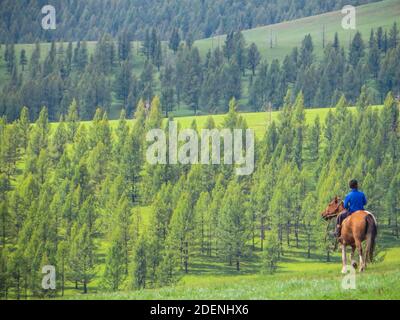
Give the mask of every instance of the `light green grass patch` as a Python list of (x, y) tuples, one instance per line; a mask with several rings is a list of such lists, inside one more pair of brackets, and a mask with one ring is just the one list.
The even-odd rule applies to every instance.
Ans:
[[(336, 11), (314, 16), (267, 26), (258, 27), (254, 29), (242, 31), (248, 45), (253, 42), (257, 44), (263, 58), (271, 62), (272, 58), (281, 60), (296, 46), (300, 46), (302, 41), (307, 34), (311, 35), (313, 40), (316, 56), (322, 56), (323, 50), (323, 29), (325, 25), (325, 38), (328, 43), (333, 41), (335, 32), (337, 32), (342, 45), (348, 48), (350, 42), (356, 31), (360, 31), (366, 43), (369, 38), (371, 29), (381, 27), (390, 29), (394, 22), (400, 23), (400, 2), (397, 0), (386, 0), (360, 6), (356, 8), (356, 30), (347, 30), (343, 29), (341, 24), (344, 16), (340, 11)], [(225, 40), (225, 35), (201, 40), (194, 42), (204, 56), (209, 49), (217, 47), (218, 43), (222, 47)], [(270, 45), (271, 32), (274, 42), (276, 37), (277, 43), (271, 50)]]

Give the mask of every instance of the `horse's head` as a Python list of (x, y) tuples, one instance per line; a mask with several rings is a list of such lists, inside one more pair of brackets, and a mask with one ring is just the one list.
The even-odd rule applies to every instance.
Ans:
[(322, 214), (321, 215), (325, 220), (329, 220), (338, 216), (339, 214), (343, 209), (343, 202), (337, 195), (329, 204)]

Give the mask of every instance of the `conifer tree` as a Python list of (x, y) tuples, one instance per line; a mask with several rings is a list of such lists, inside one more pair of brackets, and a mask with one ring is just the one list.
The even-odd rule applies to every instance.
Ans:
[(122, 34), (119, 36), (118, 41), (118, 57), (120, 61), (120, 62), (128, 60), (131, 54), (131, 44), (127, 30), (124, 30)]
[(152, 98), (153, 98), (153, 81), (154, 83), (153, 74), (153, 68), (152, 64), (146, 61), (142, 72), (140, 76), (141, 96), (147, 103), (150, 103)]
[[(140, 100), (136, 110), (135, 117), (136, 120), (128, 135), (125, 146), (122, 150), (122, 157), (123, 161), (122, 165), (122, 169), (124, 173), (125, 180), (128, 181), (128, 186), (129, 193), (132, 203), (136, 203), (138, 201), (140, 177), (141, 177), (140, 173), (142, 167), (143, 151), (144, 128), (143, 124), (145, 121), (146, 114), (143, 100)], [(132, 152), (133, 149), (137, 152)]]
[(298, 168), (301, 170), (302, 166), (303, 158), (303, 145), (305, 126), (305, 120), (304, 101), (303, 94), (300, 92), (296, 99), (295, 103), (293, 107), (294, 111), (294, 121), (295, 131), (294, 135), (295, 139), (294, 144), (294, 158)]
[(235, 51), (234, 56), (234, 60), (238, 66), (244, 77), (247, 64), (246, 42), (242, 33), (240, 31), (234, 34), (234, 49)]
[(209, 217), (206, 212), (209, 210), (210, 200), (211, 200), (208, 192), (202, 192), (198, 200), (194, 209), (195, 222), (196, 228), (196, 238), (199, 238), (199, 242), (200, 250), (201, 254), (205, 254), (206, 250), (206, 231), (207, 225), (211, 222), (207, 221)]
[(396, 21), (393, 25), (389, 32), (388, 47), (391, 48), (397, 48), (398, 43), (399, 39), (399, 32)]
[(248, 216), (245, 214), (246, 210), (243, 195), (240, 189), (240, 185), (233, 179), (229, 184), (223, 201), (220, 213), (221, 217), (220, 223), (218, 227), (219, 244), (223, 255), (230, 265), (235, 264), (237, 271), (240, 271), (240, 264), (242, 259), (246, 252), (246, 243), (250, 236), (248, 228), (249, 224)]
[(20, 157), (20, 153), (18, 147), (18, 138), (19, 138), (17, 125), (14, 122), (13, 124), (9, 124), (5, 126), (4, 130), (0, 134), (0, 141), (1, 145), (0, 152), (0, 163), (1, 167), (0, 172), (6, 174), (7, 178), (10, 180), (16, 173), (17, 166), (17, 162)]
[(10, 230), (11, 223), (9, 214), (8, 209), (6, 193), (9, 187), (9, 185), (8, 187), (9, 182), (7, 178), (4, 174), (0, 174), (0, 189), (1, 193), (0, 200), (0, 221), (1, 229), (0, 227), (1, 237), (1, 246), (3, 250), (5, 250), (7, 242), (8, 234), (7, 234)]
[(57, 274), (59, 275), (61, 290), (61, 296), (64, 296), (65, 286), (66, 277), (67, 273), (67, 268), (68, 262), (67, 264), (69, 246), (68, 242), (64, 241), (62, 241), (58, 243), (57, 254)]
[(32, 53), (29, 65), (29, 68), (30, 78), (33, 79), (37, 78), (41, 72), (41, 63), (40, 65), (41, 52), (40, 43), (38, 42), (35, 43), (35, 48)]
[(162, 88), (161, 93), (161, 103), (162, 107), (165, 112), (165, 117), (168, 117), (169, 113), (169, 112), (173, 111), (174, 105), (174, 100), (175, 91), (173, 83), (174, 79), (174, 71), (172, 66), (168, 65), (165, 69), (161, 74), (161, 84)]
[(3, 248), (1, 248), (0, 251), (0, 295), (1, 299), (7, 300), (10, 282), (10, 276), (8, 273), (7, 267), (9, 256), (8, 252)]
[(171, 222), (170, 229), (172, 242), (176, 251), (178, 251), (180, 255), (181, 266), (185, 273), (189, 273), (189, 264), (194, 244), (194, 211), (191, 204), (191, 195), (187, 192), (183, 192), (180, 198), (171, 218)]
[(22, 49), (20, 55), (20, 64), (22, 68), (22, 72), (26, 71), (25, 70), (25, 66), (26, 66), (28, 62), (27, 60), (26, 53), (25, 49)]
[(360, 32), (357, 32), (354, 37), (352, 41), (350, 46), (349, 57), (349, 63), (354, 67), (352, 68), (356, 68), (360, 60), (364, 55), (365, 46)]
[[(116, 142), (114, 148), (113, 147), (114, 151), (115, 158), (119, 165), (120, 165), (124, 162), (123, 155), (123, 150), (125, 147), (127, 143), (127, 141), (129, 137), (129, 129), (130, 129), (127, 123), (126, 114), (126, 113), (125, 109), (122, 109), (120, 113), (120, 117), (118, 122), (118, 126), (116, 130), (116, 135), (117, 137)], [(124, 169), (120, 167), (118, 169), (122, 170)]]
[(68, 134), (63, 117), (61, 117), (60, 121), (54, 133), (51, 138), (49, 146), (49, 151), (51, 159), (56, 163), (58, 163), (62, 156), (65, 150), (66, 145), (68, 140)]
[(30, 127), (29, 114), (29, 110), (25, 107), (23, 107), (20, 114), (20, 117), (17, 123), (19, 137), (18, 141), (20, 142), (21, 149), (22, 148), (25, 153), (28, 146)]
[(277, 264), (279, 260), (279, 242), (278, 240), (276, 231), (272, 230), (270, 231), (272, 232), (268, 232), (266, 239), (266, 244), (265, 249), (263, 253), (263, 269), (268, 272), (272, 274), (276, 272), (277, 266)]
[(386, 196), (386, 207), (391, 216), (390, 217), (391, 226), (393, 235), (398, 239), (400, 234), (399, 231), (399, 211), (400, 213), (398, 202), (399, 204), (399, 196), (398, 191), (400, 187), (400, 175), (396, 172), (390, 184), (387, 195)]
[(73, 142), (75, 138), (75, 136), (78, 130), (79, 124), (78, 108), (77, 101), (74, 99), (69, 107), (68, 113), (66, 117), (67, 127), (68, 142)]
[(260, 62), (261, 57), (257, 47), (255, 43), (252, 43), (249, 49), (248, 50), (248, 55), (247, 59), (250, 70), (251, 69), (253, 76), (255, 75), (255, 71)]
[(16, 67), (16, 58), (15, 47), (14, 43), (10, 43), (12, 44), (7, 44), (6, 47), (4, 59), (6, 63), (6, 64), (7, 71), (10, 75)]
[(76, 224), (75, 225), (72, 231), (72, 240), (69, 257), (69, 262), (70, 278), (77, 282), (81, 283), (83, 286), (83, 293), (86, 294), (88, 293), (88, 286), (95, 276), (96, 274), (95, 268), (96, 264), (96, 260), (95, 249), (92, 236), (91, 236), (88, 225), (84, 224), (80, 226)]
[(315, 221), (317, 218), (314, 212), (313, 213), (313, 208), (315, 205), (316, 201), (315, 196), (311, 193), (309, 193), (302, 204), (302, 209), (301, 207), (304, 222), (306, 237), (306, 242), (307, 258), (311, 258), (311, 252), (313, 248), (313, 242), (315, 235)]
[(178, 50), (180, 44), (181, 38), (180, 40), (179, 30), (176, 28), (174, 28), (169, 41), (169, 48), (174, 51), (175, 54)]
[(213, 250), (218, 257), (219, 251), (219, 245), (218, 228), (220, 221), (220, 208), (224, 195), (224, 186), (222, 183), (223, 177), (219, 176), (215, 187), (212, 192), (212, 199), (209, 210), (208, 209), (206, 219), (207, 223), (206, 227), (207, 241), (207, 250), (208, 256), (212, 256)]
[(300, 51), (300, 55), (299, 60), (303, 68), (307, 68), (308, 67), (313, 63), (314, 59), (314, 57), (313, 52), (314, 48), (311, 35), (309, 34), (303, 39), (302, 44)]
[(307, 146), (308, 154), (308, 158), (312, 161), (316, 161), (320, 158), (319, 157), (321, 138), (321, 130), (320, 119), (318, 115), (315, 119), (314, 123), (310, 128), (309, 126), (308, 135), (308, 142)]
[(125, 270), (123, 252), (121, 240), (118, 234), (112, 242), (111, 246), (108, 251), (105, 265), (106, 265), (103, 277), (104, 284), (106, 288), (112, 291), (118, 291), (123, 280), (125, 275)]
[(123, 61), (118, 69), (118, 71), (116, 77), (114, 86), (115, 86), (116, 93), (118, 98), (122, 100), (125, 108), (127, 107), (128, 99), (132, 83), (131, 64), (129, 60), (123, 60)]
[(121, 243), (119, 245), (122, 255), (122, 263), (124, 274), (126, 275), (128, 274), (129, 254), (129, 248), (131, 240), (130, 230), (132, 221), (131, 217), (131, 213), (128, 199), (124, 194), (119, 201), (117, 210), (118, 234), (119, 239), (117, 240)]
[(134, 250), (133, 271), (133, 287), (136, 289), (142, 289), (146, 288), (147, 261), (146, 260), (147, 253), (146, 242), (145, 238), (142, 236), (137, 242)]

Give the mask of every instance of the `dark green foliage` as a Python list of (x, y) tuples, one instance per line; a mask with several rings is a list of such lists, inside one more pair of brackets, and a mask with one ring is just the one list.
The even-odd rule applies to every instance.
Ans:
[(179, 30), (176, 28), (174, 28), (171, 35), (169, 42), (169, 48), (175, 52), (176, 53), (179, 47), (181, 41), (179, 33)]
[(133, 264), (133, 289), (142, 289), (146, 288), (147, 261), (147, 257), (148, 253), (146, 245), (146, 241), (144, 237), (141, 237), (138, 241), (135, 248)]
[(104, 280), (104, 287), (112, 291), (117, 291), (120, 287), (125, 275), (125, 271), (123, 255), (122, 245), (119, 239), (116, 239), (112, 244), (108, 252), (106, 260), (106, 268), (103, 276)]
[(132, 82), (131, 65), (129, 61), (123, 60), (117, 72), (114, 87), (115, 85), (115, 91), (118, 98), (119, 99), (123, 101), (124, 105), (124, 107), (127, 107), (130, 90), (132, 86)]
[(22, 49), (20, 55), (20, 59), (19, 61), (21, 62), (19, 62), (22, 68), (22, 71), (26, 70), (25, 69), (26, 64), (27, 66), (28, 61), (26, 56), (26, 52), (23, 48), (23, 51)]
[(124, 61), (129, 59), (131, 54), (131, 42), (127, 31), (126, 30), (119, 36), (118, 41), (118, 57), (120, 61)]
[(267, 272), (272, 273), (271, 274), (275, 272), (277, 268), (277, 264), (279, 260), (279, 244), (276, 232), (273, 229), (268, 235), (266, 239), (267, 244), (263, 254), (263, 267)]
[[(11, 0), (5, 0), (2, 4), (0, 15), (9, 17), (1, 22), (0, 41), (5, 42), (9, 41), (28, 42), (39, 40), (66, 40), (71, 41), (77, 38), (89, 41), (98, 39), (103, 31), (117, 37), (123, 35), (129, 30), (130, 36), (136, 39), (144, 39), (147, 30), (155, 27), (162, 31), (163, 40), (167, 40), (177, 30), (181, 30), (184, 40), (190, 35), (196, 39), (226, 33), (232, 30), (238, 30), (248, 29), (256, 26), (272, 24), (293, 19), (341, 9), (343, 4), (339, 2), (322, 3), (315, 0), (300, 3), (294, 0), (272, 1), (263, 1), (251, 0), (244, 2), (237, 0), (230, 2), (207, 0), (183, 0), (164, 3), (154, 0), (148, 0), (145, 6), (141, 1), (122, 0), (116, 3), (110, 0), (91, 0), (79, 3), (62, 0), (57, 3), (57, 18), (62, 17), (62, 23), (57, 23), (57, 30), (52, 30), (51, 34), (40, 28), (41, 18), (40, 10), (43, 5), (41, 2), (17, 3)], [(347, 3), (354, 6), (366, 3), (374, 2), (374, 0), (352, 0)], [(176, 36), (172, 36), (175, 44), (177, 43)]]
[[(9, 80), (5, 81), (0, 97), (0, 114), (11, 120), (17, 119), (21, 106), (27, 106), (30, 110), (30, 117), (36, 120), (42, 107), (47, 106), (50, 121), (58, 121), (61, 115), (65, 114), (74, 99), (79, 107), (79, 116), (85, 120), (90, 120), (99, 106), (114, 115), (122, 107), (131, 116), (141, 98), (148, 105), (156, 94), (160, 96), (166, 117), (174, 110), (191, 109), (196, 113), (206, 113), (225, 112), (232, 96), (240, 101), (240, 109), (257, 111), (281, 108), (284, 102), (284, 94), (290, 87), (294, 94), (303, 93), (305, 107), (327, 107), (336, 105), (343, 93), (349, 104), (355, 104), (364, 85), (373, 104), (381, 104), (387, 92), (392, 91), (397, 94), (400, 90), (399, 48), (385, 40), (384, 29), (372, 30), (367, 47), (359, 32), (354, 35), (349, 52), (345, 52), (336, 33), (332, 43), (327, 39), (322, 59), (317, 59), (314, 54), (313, 40), (309, 34), (304, 39), (300, 48), (294, 48), (291, 53), (280, 60), (260, 63), (262, 58), (255, 44), (247, 45), (241, 32), (229, 32), (222, 50), (218, 47), (208, 51), (204, 59), (195, 45), (191, 46), (175, 43), (171, 50), (162, 43), (160, 36), (154, 28), (148, 30), (142, 44), (141, 54), (145, 61), (143, 67), (138, 69), (137, 57), (131, 49), (131, 35), (126, 31), (116, 39), (105, 33), (101, 36), (93, 53), (89, 54), (86, 42), (69, 43), (66, 50), (62, 43), (52, 43), (45, 57), (41, 58), (40, 44), (36, 44), (31, 57), (25, 57), (21, 49), (19, 64), (15, 62), (14, 44), (7, 45), (5, 51), (6, 65), (9, 72)], [(393, 40), (398, 28), (394, 24), (390, 33)], [(251, 69), (251, 76), (245, 76), (246, 69)], [(25, 59), (31, 62), (25, 66)], [(29, 72), (22, 72), (26, 66)]]
[(246, 253), (246, 243), (249, 239), (250, 234), (249, 231), (249, 220), (246, 211), (245, 203), (243, 197), (239, 184), (234, 180), (227, 186), (226, 194), (223, 200), (223, 204), (219, 213), (220, 216), (218, 229), (219, 241), (219, 250), (222, 254), (222, 255), (230, 265), (234, 264), (237, 271), (240, 271), (241, 261)]
[(357, 67), (357, 66), (360, 61), (360, 60), (364, 55), (365, 46), (360, 32), (357, 32), (352, 40), (349, 52), (349, 62), (353, 67), (353, 68)]
[[(176, 283), (182, 274), (191, 273), (198, 264), (213, 258), (223, 269), (247, 271), (249, 261), (261, 249), (260, 269), (269, 272), (279, 272), (279, 263), (293, 247), (310, 259), (331, 259), (332, 247), (326, 236), (327, 224), (318, 215), (334, 196), (347, 193), (346, 180), (356, 177), (370, 200), (368, 208), (374, 212), (381, 225), (390, 228), (394, 237), (399, 237), (398, 212), (399, 166), (399, 107), (392, 94), (388, 94), (383, 108), (376, 110), (370, 107), (368, 91), (364, 88), (359, 98), (357, 111), (349, 111), (344, 95), (339, 100), (335, 110), (329, 112), (323, 125), (318, 118), (307, 126), (304, 110), (304, 97), (300, 91), (294, 102), (292, 90), (288, 91), (278, 121), (270, 124), (264, 138), (256, 143), (256, 168), (252, 176), (238, 178), (228, 166), (180, 166), (143, 164), (146, 147), (143, 141), (147, 129), (160, 128), (162, 121), (162, 106), (158, 97), (154, 98), (147, 113), (143, 101), (138, 104), (134, 125), (123, 111), (118, 124), (112, 128), (103, 109), (97, 109), (92, 124), (80, 123), (77, 113), (78, 105), (73, 102), (65, 119), (50, 130), (47, 109), (43, 108), (35, 125), (30, 128), (28, 122), (28, 109), (23, 109), (19, 121), (12, 123), (0, 120), (0, 190), (0, 273), (2, 297), (17, 299), (63, 295), (66, 287), (74, 286), (83, 294), (91, 291), (93, 280), (101, 280), (98, 290), (110, 290), (155, 288)], [(46, 292), (40, 288), (41, 267), (48, 264), (57, 265), (57, 292)], [(247, 127), (244, 118), (237, 113), (237, 101), (232, 99), (222, 126), (231, 129)], [(215, 129), (214, 119), (208, 118), (205, 128)], [(192, 128), (199, 130), (198, 125), (193, 121)], [(24, 163), (22, 170), (14, 163)]]
[(397, 48), (399, 41), (399, 32), (398, 27), (396, 22), (395, 22), (389, 32), (388, 47), (390, 49)]
[(260, 62), (260, 54), (257, 47), (255, 43), (252, 43), (249, 49), (248, 50), (248, 55), (247, 59), (248, 65), (252, 72), (253, 76), (255, 75), (255, 71)]

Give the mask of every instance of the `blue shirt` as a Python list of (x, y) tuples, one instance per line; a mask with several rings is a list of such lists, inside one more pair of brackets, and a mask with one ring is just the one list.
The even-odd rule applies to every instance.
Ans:
[(344, 207), (351, 213), (353, 213), (357, 211), (364, 210), (364, 206), (367, 204), (367, 200), (365, 195), (363, 192), (356, 190), (358, 189), (353, 189), (346, 197), (344, 201)]

